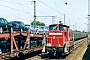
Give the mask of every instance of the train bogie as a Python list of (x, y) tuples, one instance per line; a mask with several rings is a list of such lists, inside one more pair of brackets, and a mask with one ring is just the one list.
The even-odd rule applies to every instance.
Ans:
[(10, 51), (10, 41), (8, 40), (3, 39), (5, 38), (0, 38), (0, 51), (1, 53), (5, 53)]
[(42, 46), (42, 40), (40, 39), (36, 40), (30, 40), (30, 47), (33, 48), (37, 47)]

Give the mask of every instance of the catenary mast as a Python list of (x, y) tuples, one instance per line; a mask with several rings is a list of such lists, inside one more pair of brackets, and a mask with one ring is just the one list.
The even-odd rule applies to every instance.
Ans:
[(90, 0), (88, 0), (88, 21), (87, 30), (90, 35)]

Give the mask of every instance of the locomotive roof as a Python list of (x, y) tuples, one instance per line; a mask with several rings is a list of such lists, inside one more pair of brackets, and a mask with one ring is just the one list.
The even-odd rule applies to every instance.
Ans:
[[(58, 25), (65, 26), (69, 28), (69, 26), (61, 24), (51, 24), (54, 25)], [(51, 26), (50, 24), (49, 26)]]

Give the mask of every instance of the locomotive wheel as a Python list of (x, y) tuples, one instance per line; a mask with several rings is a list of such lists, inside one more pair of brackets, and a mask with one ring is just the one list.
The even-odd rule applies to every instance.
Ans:
[(67, 47), (66, 43), (63, 49), (63, 56), (66, 55), (68, 55), (70, 53), (70, 49), (72, 48), (68, 47)]
[(74, 46), (72, 46), (70, 52), (73, 50), (74, 50)]
[(62, 52), (58, 51), (56, 53), (56, 57), (58, 58), (62, 57)]
[(53, 57), (53, 52), (50, 51), (48, 54), (49, 59), (50, 58)]

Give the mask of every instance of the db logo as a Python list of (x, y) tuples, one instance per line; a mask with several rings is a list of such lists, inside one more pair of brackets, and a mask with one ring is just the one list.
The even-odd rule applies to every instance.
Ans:
[(53, 36), (53, 39), (55, 39), (55, 36)]

